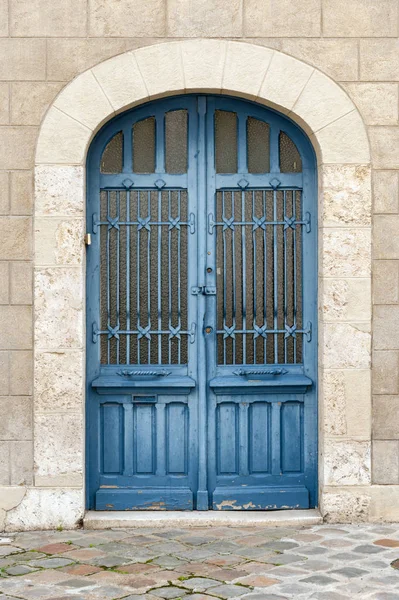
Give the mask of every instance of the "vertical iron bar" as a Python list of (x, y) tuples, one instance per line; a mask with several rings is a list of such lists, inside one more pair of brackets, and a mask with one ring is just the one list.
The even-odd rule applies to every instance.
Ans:
[[(226, 231), (224, 227), (222, 227), (223, 251), (223, 329), (225, 329), (225, 325), (227, 328), (227, 318), (226, 320), (227, 312), (227, 299), (226, 301), (227, 293), (227, 280), (226, 257)], [(226, 366), (227, 363), (226, 344), (227, 344), (225, 336), (223, 334), (223, 361)], [(225, 217), (225, 193), (226, 192), (222, 191), (222, 214), (223, 216), (222, 221)]]
[[(287, 324), (287, 229), (283, 225), (283, 259), (284, 263), (283, 267), (284, 285), (284, 329)], [(283, 192), (283, 220), (285, 219), (287, 210), (286, 199), (286, 189)], [(287, 363), (287, 345), (288, 339), (284, 337), (284, 362)]]
[[(246, 331), (247, 327), (246, 308), (246, 225), (242, 225), (242, 316), (243, 338), (243, 364), (246, 364), (246, 346), (247, 336)], [(243, 190), (241, 193), (241, 218), (244, 223), (245, 221), (245, 193)]]
[[(110, 328), (111, 324), (111, 313), (110, 290), (110, 227), (106, 225), (107, 229), (107, 240), (106, 253), (107, 275), (107, 324)], [(107, 217), (110, 218), (110, 193), (111, 192), (107, 191)], [(107, 361), (110, 365), (110, 339), (107, 335)]]
[[(140, 230), (141, 229), (137, 228), (137, 246), (136, 259), (137, 281), (137, 330), (141, 326), (140, 321)], [(137, 336), (137, 361), (139, 365), (141, 363), (140, 348), (140, 344), (139, 333)], [(140, 217), (140, 189), (137, 192), (137, 216)]]
[[(148, 225), (149, 229), (147, 235), (147, 316), (147, 325), (151, 330), (151, 225)], [(151, 191), (147, 191), (147, 208), (148, 212), (147, 217), (151, 220)], [(148, 352), (148, 364), (152, 363), (151, 362), (151, 335), (147, 342)]]
[[(293, 216), (294, 220), (293, 239), (293, 293), (294, 297), (293, 308), (293, 325), (296, 326), (297, 322), (297, 263), (296, 240), (296, 201), (296, 191), (293, 191)], [(293, 339), (293, 345), (294, 349), (293, 356), (293, 361), (295, 365), (297, 361), (297, 341), (295, 336)], [(299, 227), (303, 227), (302, 225)]]
[[(232, 272), (233, 294), (232, 326), (233, 326), (235, 332), (236, 324), (236, 273), (235, 234), (235, 192), (233, 191), (231, 192), (232, 212), (233, 221), (232, 238)], [(234, 335), (232, 342), (233, 364), (236, 364), (236, 336)]]
[[(168, 322), (169, 332), (171, 332), (172, 323), (171, 319), (172, 303), (172, 284), (171, 279), (172, 275), (171, 262), (171, 230), (172, 229), (168, 228)], [(172, 220), (171, 219), (171, 191), (168, 191), (168, 221)], [(168, 335), (168, 361), (171, 365), (171, 339)]]
[[(117, 252), (116, 261), (116, 306), (117, 326), (121, 325), (120, 324), (120, 223), (119, 226), (116, 230), (116, 254)], [(120, 221), (120, 191), (116, 191), (116, 205), (117, 217)], [(116, 364), (119, 364), (120, 356), (120, 335), (116, 339)]]
[[(256, 348), (257, 344), (256, 340), (255, 333), (257, 306), (257, 294), (256, 279), (257, 281), (256, 273), (257, 269), (256, 244), (256, 231), (253, 227), (252, 233), (253, 253), (253, 331), (254, 329), (253, 338), (253, 364), (256, 364)], [(252, 194), (252, 218), (255, 219), (255, 192), (253, 189)]]
[[(178, 296), (178, 322), (177, 326), (180, 331), (181, 325), (181, 230), (179, 225), (177, 232), (178, 253), (177, 258), (177, 274)], [(181, 216), (181, 192), (180, 190), (177, 192), (178, 196), (178, 213), (177, 217), (180, 222)], [(180, 334), (177, 338), (178, 348), (178, 364), (181, 364), (181, 339)]]
[[(162, 226), (158, 224), (158, 254), (157, 258), (158, 272), (158, 289), (157, 293), (158, 297), (157, 299), (158, 315), (158, 332), (162, 330), (162, 267), (161, 259), (162, 241)], [(158, 192), (158, 223), (162, 222), (162, 192), (160, 189)], [(157, 339), (158, 339), (158, 364), (162, 364), (162, 334), (158, 333)]]
[[(267, 223), (266, 200), (267, 193), (264, 189), (262, 192), (263, 200), (263, 214), (265, 218), (265, 224), (263, 232), (263, 238), (264, 270), (263, 293), (263, 322), (266, 329), (268, 329), (267, 324), (267, 228), (266, 221)], [(264, 341), (264, 363), (267, 363), (267, 334), (265, 334)]]
[[(130, 227), (131, 227), (128, 223), (126, 226), (126, 328), (129, 332), (131, 327), (130, 320)], [(131, 220), (130, 215), (130, 190), (127, 190), (126, 195), (126, 222), (130, 223)], [(130, 364), (130, 334), (128, 333), (126, 337), (126, 364)]]
[[(278, 325), (277, 314), (278, 308), (278, 277), (277, 242), (277, 226), (275, 223), (273, 226), (273, 260), (274, 264), (273, 275), (274, 293), (273, 306), (274, 330), (277, 331)], [(277, 218), (277, 191), (273, 189), (273, 219), (276, 224)], [(278, 334), (274, 332), (274, 361), (276, 365), (278, 362)]]

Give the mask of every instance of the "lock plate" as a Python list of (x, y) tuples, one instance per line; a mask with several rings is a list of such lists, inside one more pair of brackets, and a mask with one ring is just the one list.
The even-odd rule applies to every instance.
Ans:
[(194, 295), (201, 295), (199, 294), (208, 295), (216, 295), (216, 287), (214, 286), (196, 286), (191, 288), (191, 294)]

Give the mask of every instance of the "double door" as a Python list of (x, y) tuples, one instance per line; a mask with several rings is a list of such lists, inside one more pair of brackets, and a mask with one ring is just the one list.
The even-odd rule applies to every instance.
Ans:
[(229, 98), (189, 95), (151, 103), (127, 112), (107, 124), (93, 141), (88, 158), (87, 226), (92, 242), (87, 251), (87, 414), (87, 507), (102, 510), (226, 510), (257, 510), (312, 507), (316, 505), (317, 423), (317, 316), (315, 164), (312, 148), (303, 133), (285, 117), (252, 103)]

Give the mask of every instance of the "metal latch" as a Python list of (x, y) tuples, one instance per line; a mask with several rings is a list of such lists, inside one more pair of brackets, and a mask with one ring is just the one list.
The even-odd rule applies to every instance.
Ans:
[(192, 295), (201, 295), (199, 294), (208, 295), (216, 295), (216, 286), (198, 286), (196, 287), (192, 287), (191, 290)]

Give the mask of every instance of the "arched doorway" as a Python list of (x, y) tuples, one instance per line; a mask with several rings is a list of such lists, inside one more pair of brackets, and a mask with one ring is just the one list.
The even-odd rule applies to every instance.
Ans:
[(317, 502), (317, 242), (316, 163), (311, 145), (300, 129), (287, 118), (253, 103), (221, 96), (187, 95), (149, 103), (112, 119), (97, 135), (89, 150), (87, 224), (92, 240), (87, 256), (87, 507), (103, 510), (174, 509), (252, 510), (314, 507)]

